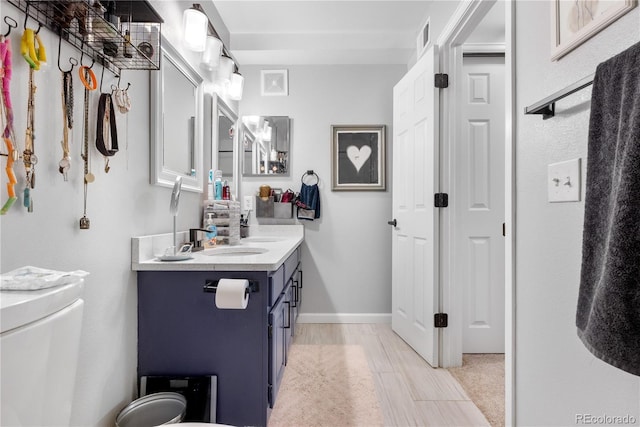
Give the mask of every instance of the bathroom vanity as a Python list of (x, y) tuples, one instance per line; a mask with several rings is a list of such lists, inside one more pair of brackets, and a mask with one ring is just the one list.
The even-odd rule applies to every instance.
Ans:
[[(153, 255), (161, 252), (171, 240), (170, 235), (149, 236), (132, 239), (132, 269), (138, 271), (138, 376), (217, 376), (217, 422), (232, 425), (255, 425), (266, 426), (271, 409), (274, 405), (287, 361), (287, 352), (295, 331), (295, 322), (302, 295), (302, 271), (300, 267), (300, 246), (303, 240), (303, 229), (301, 225), (260, 227), (260, 232), (242, 240), (240, 245), (228, 246), (194, 253), (192, 259), (176, 262), (158, 262)], [(204, 288), (207, 282), (214, 282), (223, 278), (249, 279), (255, 289), (250, 294), (246, 309), (218, 309), (215, 304), (215, 294)]]

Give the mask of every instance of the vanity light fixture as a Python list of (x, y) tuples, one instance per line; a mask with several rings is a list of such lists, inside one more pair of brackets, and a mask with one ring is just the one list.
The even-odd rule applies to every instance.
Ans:
[[(201, 4), (195, 2), (190, 9), (185, 10), (183, 16), (184, 38), (185, 47), (197, 52), (202, 52), (200, 67), (208, 71), (212, 71), (217, 69), (215, 81), (217, 85), (229, 90), (234, 69), (239, 76), (238, 68), (214, 27), (213, 26)], [(242, 95), (242, 81), (239, 88), (236, 82), (234, 86), (234, 94), (239, 95), (239, 99)], [(239, 81), (238, 76), (233, 80)]]
[(230, 98), (237, 101), (241, 100), (243, 93), (244, 77), (240, 74), (237, 69), (231, 74), (228, 94)]
[(216, 78), (217, 83), (227, 87), (230, 83), (231, 79), (231, 75), (234, 69), (235, 65), (234, 61), (228, 56), (224, 54), (220, 57), (220, 60), (217, 71)]
[(202, 54), (200, 66), (206, 70), (211, 71), (217, 68), (219, 64), (220, 60), (220, 56), (222, 52), (223, 44), (218, 38), (214, 36), (208, 35), (206, 38), (206, 45), (205, 49)]
[(207, 16), (201, 8), (199, 4), (194, 4), (191, 8), (184, 10), (183, 15), (184, 44), (187, 49), (198, 52), (203, 52), (205, 49), (207, 38), (207, 34), (209, 21)]

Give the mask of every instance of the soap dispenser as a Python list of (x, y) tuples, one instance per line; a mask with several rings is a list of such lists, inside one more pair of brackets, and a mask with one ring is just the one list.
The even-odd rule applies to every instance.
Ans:
[(215, 246), (216, 242), (217, 232), (217, 227), (213, 217), (214, 213), (207, 213), (207, 218), (205, 221), (205, 230), (206, 228), (205, 236), (206, 240), (205, 243), (205, 247), (211, 247)]

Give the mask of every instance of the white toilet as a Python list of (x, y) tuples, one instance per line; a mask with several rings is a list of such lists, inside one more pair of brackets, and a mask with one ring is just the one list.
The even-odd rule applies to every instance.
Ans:
[(69, 425), (75, 380), (84, 301), (80, 298), (83, 288), (83, 280), (79, 277), (76, 283), (34, 291), (0, 291), (0, 377), (1, 401), (0, 426), (14, 426)]

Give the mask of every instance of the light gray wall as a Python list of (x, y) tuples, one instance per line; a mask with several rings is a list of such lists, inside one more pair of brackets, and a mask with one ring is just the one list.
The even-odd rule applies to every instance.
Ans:
[[(61, 75), (56, 66), (58, 38), (45, 28), (39, 33), (48, 51), (49, 65), (36, 73), (35, 144), (39, 162), (36, 167), (37, 183), (33, 192), (34, 212), (29, 214), (21, 205), (22, 199), (0, 221), (1, 250), (0, 268), (3, 273), (26, 265), (62, 270), (82, 269), (91, 273), (86, 280), (84, 294), (85, 305), (76, 385), (72, 411), (72, 424), (80, 426), (112, 426), (117, 412), (135, 397), (137, 354), (137, 309), (136, 274), (130, 270), (130, 237), (135, 236), (171, 232), (173, 219), (169, 212), (170, 189), (149, 185), (149, 71), (122, 71), (122, 84), (129, 82), (132, 108), (127, 116), (117, 115), (120, 151), (110, 161), (111, 171), (105, 175), (103, 158), (95, 148), (95, 119), (98, 93), (92, 93), (90, 120), (92, 129), (90, 138), (92, 170), (96, 177), (95, 182), (89, 185), (87, 215), (91, 222), (90, 230), (79, 230), (78, 222), (83, 210), (83, 187), (81, 151), (83, 89), (75, 69), (73, 74), (75, 95), (74, 120), (71, 147), (71, 168), (68, 182), (64, 182), (56, 166), (62, 155), (60, 145), (62, 134), (60, 103)], [(19, 55), (19, 31), (14, 30), (11, 35), (13, 54), (13, 76), (11, 87), (15, 117), (15, 128), (19, 146), (23, 148), (24, 141), (28, 71), (26, 63)], [(200, 218), (200, 193), (182, 192), (177, 227), (182, 230), (197, 225)], [(171, 29), (180, 27), (175, 20), (181, 20), (181, 12), (172, 17), (161, 11), (167, 23), (163, 28), (169, 37), (176, 38)], [(2, 15), (9, 15), (21, 23), (25, 16), (3, 0)], [(62, 65), (66, 69), (69, 55), (79, 58), (77, 50), (62, 42)], [(17, 161), (14, 168), (18, 177), (17, 192), (21, 193), (24, 187), (24, 168)], [(104, 91), (115, 81), (114, 76), (108, 70), (104, 74)], [(2, 201), (6, 198), (4, 170), (1, 175)], [(100, 65), (93, 67), (99, 79), (101, 75)]]
[[(278, 67), (243, 66), (241, 71), (245, 77), (245, 92), (240, 107), (241, 115), (287, 115), (292, 118), (291, 145), (291, 176), (287, 178), (264, 178), (248, 177), (243, 179), (243, 195), (253, 195), (261, 184), (266, 183), (274, 187), (290, 188), (297, 192), (301, 185), (301, 177), (306, 170), (313, 169), (320, 177), (321, 218), (313, 222), (305, 222), (305, 242), (303, 246), (304, 298), (302, 313), (391, 313), (391, 229), (386, 223), (391, 214), (391, 182), (392, 88), (407, 70), (403, 65), (365, 66), (340, 66), (288, 66), (289, 78), (289, 97), (261, 97), (260, 92), (260, 69), (277, 69)], [(331, 192), (331, 124), (387, 124), (387, 192)]]
[(549, 24), (550, 2), (518, 1), (516, 7), (517, 142), (516, 146), (517, 190), (516, 299), (516, 399), (517, 425), (528, 426), (576, 425), (576, 414), (635, 416), (640, 422), (640, 382), (638, 378), (608, 365), (593, 357), (577, 338), (575, 320), (580, 268), (584, 202), (547, 204), (547, 164), (582, 157), (584, 169), (587, 150), (590, 88), (557, 103), (557, 117), (544, 121), (538, 116), (523, 116), (524, 107), (594, 72), (598, 64), (640, 40), (640, 9), (636, 8), (587, 42), (557, 62), (550, 62)]

